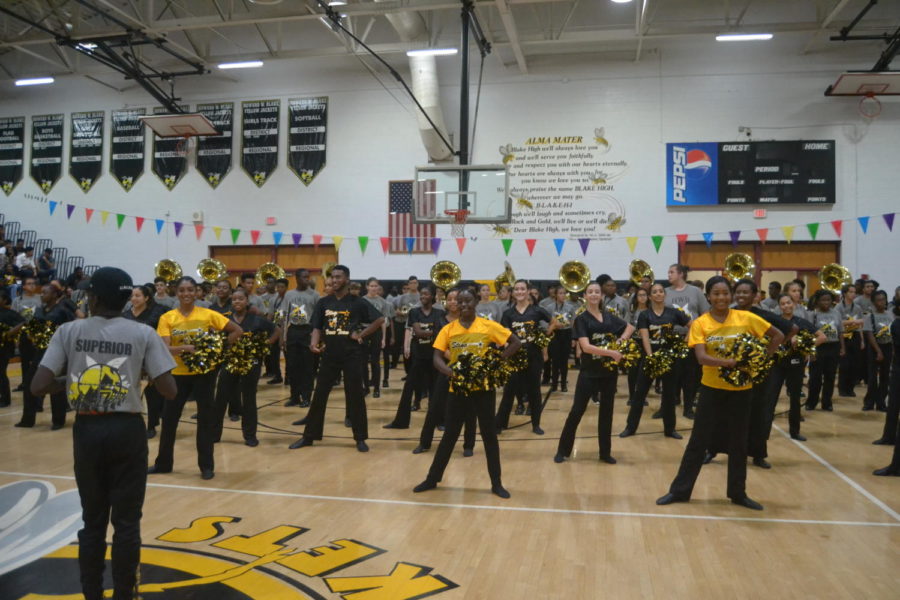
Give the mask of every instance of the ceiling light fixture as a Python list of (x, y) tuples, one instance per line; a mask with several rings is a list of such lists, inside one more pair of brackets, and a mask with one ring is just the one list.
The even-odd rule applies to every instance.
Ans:
[(615, 3), (620, 4), (630, 3), (633, 0), (610, 0)]
[(406, 52), (406, 56), (432, 56), (455, 55), (459, 51), (455, 48), (434, 48), (430, 49), (410, 50)]
[(15, 86), (26, 86), (48, 84), (54, 83), (54, 77), (43, 77), (39, 78), (20, 79), (15, 81)]
[(716, 36), (716, 41), (765, 41), (773, 39), (773, 34), (769, 33), (755, 33), (753, 34), (721, 34)]
[(218, 65), (218, 68), (223, 70), (230, 69), (255, 68), (262, 67), (264, 63), (258, 60), (248, 61), (228, 63), (222, 63)]

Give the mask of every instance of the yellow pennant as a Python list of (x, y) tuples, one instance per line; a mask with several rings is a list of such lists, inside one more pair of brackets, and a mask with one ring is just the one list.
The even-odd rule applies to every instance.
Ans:
[(782, 226), (781, 229), (783, 233), (785, 240), (790, 244), (792, 241), (793, 236), (795, 227), (793, 226)]
[(214, 234), (217, 240), (219, 241), (222, 230), (222, 228), (218, 226), (213, 226), (213, 228)]
[(336, 251), (339, 251), (343, 240), (345, 236), (332, 236), (333, 241), (335, 248)]
[(639, 238), (637, 237), (626, 237), (626, 240), (630, 250), (631, 254), (634, 254), (635, 250), (636, 244)]
[(104, 226), (105, 225), (110, 214), (110, 212), (109, 211), (101, 210), (101, 222)]

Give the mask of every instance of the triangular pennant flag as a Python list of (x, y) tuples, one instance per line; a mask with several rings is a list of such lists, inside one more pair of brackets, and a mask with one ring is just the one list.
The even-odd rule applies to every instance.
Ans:
[(867, 233), (867, 229), (870, 217), (866, 216), (864, 217), (858, 217), (858, 221), (863, 232), (865, 234)]
[(836, 234), (839, 238), (842, 236), (842, 227), (843, 221), (841, 220), (832, 220), (831, 224)]
[(292, 237), (293, 244), (295, 248), (298, 247), (302, 238), (302, 234), (298, 233), (294, 233), (293, 232)]
[(590, 243), (590, 239), (588, 238), (581, 238), (578, 240), (583, 254), (585, 256)]
[(273, 235), (273, 241), (275, 246), (281, 245), (280, 244), (281, 240), (283, 236), (283, 232), (273, 232), (272, 237)]
[(313, 241), (315, 249), (319, 249), (318, 248), (322, 240), (323, 236), (319, 234), (314, 234), (313, 237)]
[(364, 255), (366, 251), (369, 240), (369, 236), (358, 236), (358, 241), (360, 249), (361, 254)]
[(52, 216), (58, 204), (58, 202), (56, 201), (52, 201), (52, 200), (48, 202), (49, 210), (50, 215)]
[(390, 245), (390, 238), (388, 237), (380, 237), (380, 241), (382, 248), (384, 254), (386, 255), (388, 252)]
[(85, 210), (86, 222), (89, 223), (91, 219), (94, 212), (94, 209), (90, 208), (85, 208)]
[(345, 238), (342, 236), (332, 236), (333, 243), (336, 251), (339, 251), (343, 240)]
[(891, 231), (892, 231), (894, 221), (895, 213), (887, 213), (883, 215), (884, 220), (890, 232)]
[(677, 234), (676, 237), (680, 251), (683, 252), (685, 247), (688, 236), (688, 234)]
[(261, 232), (258, 230), (252, 230), (250, 231), (252, 243), (255, 245), (257, 244), (259, 237)]
[(655, 236), (651, 236), (651, 238), (655, 247), (657, 253), (660, 253), (659, 252), (661, 245), (664, 236), (660, 235), (653, 235)]
[(703, 241), (706, 242), (706, 247), (708, 248), (712, 246), (713, 231), (708, 231), (707, 232), (703, 234)]
[(121, 229), (122, 226), (126, 216), (125, 214), (118, 213), (116, 214), (117, 224), (117, 229)]
[(513, 240), (511, 239), (506, 238), (501, 240), (502, 245), (504, 249), (505, 255), (508, 256), (510, 251)]
[(66, 208), (67, 214), (67, 218), (70, 219), (75, 209), (75, 205), (69, 204), (67, 204)]
[(525, 242), (528, 251), (530, 256), (534, 255), (533, 254), (534, 248), (536, 244), (537, 239), (526, 239)]
[(181, 222), (174, 222), (173, 224), (176, 237), (179, 237), (183, 227), (183, 223)]
[(459, 253), (462, 254), (468, 238), (462, 237), (459, 238), (455, 238)]
[(222, 231), (222, 227), (216, 226), (212, 227), (216, 240), (220, 240), (220, 238)]
[(436, 255), (438, 254), (442, 239), (438, 237), (435, 237), (431, 238), (431, 244), (432, 252)]
[(782, 226), (781, 229), (783, 233), (785, 240), (790, 244), (792, 240), (794, 232), (795, 226)]
[(160, 234), (164, 225), (165, 221), (162, 219), (155, 219), (155, 223), (157, 234)]
[(405, 243), (407, 251), (410, 255), (413, 251), (415, 246), (416, 238), (414, 237), (406, 237), (405, 239)]
[(812, 239), (813, 240), (815, 240), (818, 232), (819, 227), (819, 223), (808, 223), (807, 226), (809, 232)]
[(205, 227), (202, 223), (195, 223), (194, 225), (196, 238), (198, 241), (200, 240)]
[(631, 254), (635, 254), (634, 253), (638, 239), (638, 237), (634, 236), (628, 236), (630, 237), (626, 237), (626, 241), (629, 247), (630, 251)]
[(553, 240), (558, 256), (561, 256), (561, 253), (565, 243), (565, 239), (561, 238), (557, 238)]
[(241, 230), (236, 228), (231, 228), (230, 231), (232, 242), (234, 244), (236, 244), (241, 232)]
[(104, 226), (105, 225), (107, 221), (110, 214), (110, 212), (105, 210), (101, 210), (101, 222)]
[(739, 240), (741, 232), (740, 230), (733, 230), (728, 232), (733, 246), (736, 246)]
[(757, 228), (756, 232), (760, 241), (764, 244), (766, 243), (769, 230), (768, 228)]
[(135, 217), (136, 228), (137, 232), (140, 232), (144, 223), (145, 219), (144, 217)]

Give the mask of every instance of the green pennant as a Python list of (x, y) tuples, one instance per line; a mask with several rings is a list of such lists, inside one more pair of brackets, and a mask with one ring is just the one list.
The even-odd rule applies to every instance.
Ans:
[(358, 241), (360, 249), (362, 254), (365, 254), (369, 240), (369, 236), (358, 236)]
[(233, 228), (230, 231), (233, 245), (234, 243), (235, 245), (237, 241), (241, 231), (242, 230)]
[(818, 232), (819, 227), (819, 223), (808, 223), (807, 225), (810, 235), (813, 240), (815, 240)]
[(505, 255), (508, 256), (513, 240), (511, 239), (502, 239), (501, 241), (504, 249)]
[(117, 226), (120, 230), (122, 226), (125, 219), (126, 215), (122, 214), (116, 214), (117, 224)]
[(663, 239), (664, 236), (660, 235), (653, 235), (655, 236), (651, 236), (653, 244), (654, 244), (656, 252), (659, 253), (659, 252)]

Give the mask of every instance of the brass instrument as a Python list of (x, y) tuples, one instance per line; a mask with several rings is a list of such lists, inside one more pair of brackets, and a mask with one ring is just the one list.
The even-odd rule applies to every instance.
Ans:
[(322, 265), (322, 273), (326, 278), (330, 278), (333, 269), (337, 263), (333, 262), (327, 262)]
[(461, 278), (461, 271), (458, 265), (451, 261), (439, 261), (433, 265), (430, 271), (430, 278), (437, 287), (443, 289), (445, 292), (454, 287), (458, 284)]
[(652, 283), (655, 279), (653, 270), (647, 262), (640, 259), (632, 260), (629, 266), (629, 277), (632, 282), (639, 286), (644, 277), (648, 277)]
[(499, 292), (503, 285), (513, 286), (516, 280), (515, 275), (510, 265), (507, 261), (504, 261), (504, 271), (496, 277), (494, 283), (495, 291)]
[(181, 278), (183, 274), (182, 268), (176, 261), (169, 259), (164, 259), (155, 264), (154, 269), (154, 276), (163, 278), (168, 282), (174, 282)]
[(587, 265), (580, 261), (572, 260), (563, 264), (559, 270), (558, 279), (561, 285), (570, 293), (575, 293), (583, 291), (588, 285), (591, 279), (591, 272)]
[(224, 264), (220, 260), (207, 258), (200, 261), (197, 266), (197, 273), (206, 283), (214, 283), (227, 277), (227, 270)]
[(286, 279), (286, 274), (284, 269), (275, 263), (267, 262), (260, 266), (257, 271), (255, 276), (255, 280), (258, 287), (264, 286), (266, 279)]
[(853, 283), (851, 272), (845, 267), (836, 263), (830, 263), (822, 267), (818, 274), (822, 287), (828, 291), (834, 293), (840, 293), (844, 285)]
[(755, 268), (756, 266), (751, 256), (745, 253), (731, 253), (726, 257), (723, 271), (725, 276), (733, 282), (743, 279), (753, 279)]

